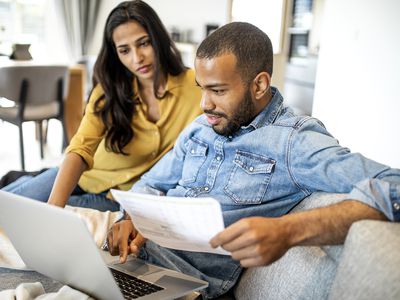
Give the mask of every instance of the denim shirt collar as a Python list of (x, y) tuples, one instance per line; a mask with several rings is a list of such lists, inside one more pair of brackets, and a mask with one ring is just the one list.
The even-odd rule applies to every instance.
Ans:
[(250, 124), (240, 127), (243, 129), (247, 129), (251, 127), (255, 129), (257, 129), (267, 125), (272, 124), (275, 120), (280, 111), (281, 111), (283, 103), (283, 98), (277, 88), (273, 87), (271, 87), (272, 97), (269, 104), (256, 116)]

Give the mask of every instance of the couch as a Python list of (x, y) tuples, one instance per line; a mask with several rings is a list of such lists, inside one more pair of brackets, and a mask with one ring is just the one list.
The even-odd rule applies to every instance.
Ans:
[[(327, 299), (331, 300), (346, 299), (400, 299), (400, 224), (380, 221), (363, 220), (357, 222), (352, 225), (343, 246), (309, 247), (296, 247), (291, 249), (280, 259), (269, 266), (246, 269), (234, 290), (235, 299)], [(299, 211), (327, 205), (346, 199), (347, 195), (343, 194), (332, 194), (316, 193), (301, 202), (293, 211)]]

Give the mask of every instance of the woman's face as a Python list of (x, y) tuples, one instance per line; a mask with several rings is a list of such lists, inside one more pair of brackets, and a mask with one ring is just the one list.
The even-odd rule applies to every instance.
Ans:
[(153, 47), (149, 36), (145, 29), (137, 22), (133, 20), (120, 25), (114, 29), (112, 37), (118, 56), (122, 64), (137, 77), (139, 81), (153, 79), (155, 67), (155, 56)]

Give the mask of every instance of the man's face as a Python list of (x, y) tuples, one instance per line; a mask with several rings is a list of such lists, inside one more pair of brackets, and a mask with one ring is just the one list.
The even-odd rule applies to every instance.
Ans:
[(236, 57), (232, 54), (226, 54), (210, 59), (200, 59), (196, 58), (195, 64), (196, 72), (196, 82), (201, 87), (202, 91), (201, 107), (207, 117), (207, 120), (217, 134), (227, 136), (231, 135), (235, 132), (243, 125), (247, 124), (256, 116), (256, 110), (249, 87), (244, 85), (240, 75), (236, 70)]

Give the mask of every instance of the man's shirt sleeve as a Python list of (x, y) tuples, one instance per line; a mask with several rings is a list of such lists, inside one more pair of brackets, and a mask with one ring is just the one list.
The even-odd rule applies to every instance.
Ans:
[(293, 129), (294, 131), (289, 142), (288, 167), (292, 179), (299, 188), (306, 194), (318, 191), (337, 193), (349, 193), (349, 199), (357, 200), (377, 209), (386, 215), (390, 221), (400, 221), (400, 170), (391, 168), (367, 158), (359, 153), (352, 153), (348, 148), (342, 147), (334, 137), (328, 133), (322, 123), (315, 119), (309, 119), (299, 126)]

